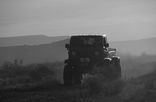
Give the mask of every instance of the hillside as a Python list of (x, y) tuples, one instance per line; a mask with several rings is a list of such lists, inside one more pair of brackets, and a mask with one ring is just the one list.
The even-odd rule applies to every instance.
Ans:
[[(69, 42), (69, 39), (56, 41), (52, 43), (47, 44), (35, 45), (27, 45), (4, 47), (0, 47), (0, 65), (5, 61), (12, 61), (12, 63), (14, 59), (23, 59), (24, 63), (29, 65), (23, 65), (19, 67), (15, 67), (14, 64), (10, 69), (5, 65), (2, 66), (0, 70), (1, 75), (0, 86), (0, 100), (7, 102), (23, 102), (30, 101), (35, 102), (39, 100), (41, 102), (51, 101), (56, 102), (94, 102), (92, 101), (99, 102), (146, 102), (156, 102), (156, 81), (155, 83), (156, 78), (156, 74), (154, 70), (156, 69), (156, 55), (149, 55), (151, 52), (146, 49), (152, 47), (151, 51), (155, 49), (154, 45), (156, 38), (151, 39), (146, 39), (134, 41), (112, 42), (110, 44), (111, 47), (117, 47), (118, 51), (118, 56), (119, 54), (121, 58), (122, 74), (122, 78), (123, 80), (115, 81), (108, 83), (104, 83), (101, 77), (89, 77), (88, 80), (84, 78), (84, 84), (80, 87), (76, 87), (66, 88), (62, 86), (62, 82), (63, 68), (64, 65), (62, 61), (67, 57), (67, 51), (64, 46), (64, 44)], [(130, 54), (135, 54), (135, 48), (131, 51), (131, 47), (138, 47), (139, 51), (136, 53), (146, 52), (147, 54), (143, 54), (139, 56), (132, 55)], [(114, 90), (122, 88), (120, 92), (111, 95), (110, 93)], [(128, 55), (123, 51), (130, 51)], [(29, 63), (41, 63), (37, 65)], [(152, 46), (144, 46), (141, 44), (148, 45)], [(56, 63), (50, 63), (55, 61)], [(127, 46), (132, 46), (128, 48)], [(61, 61), (57, 62), (56, 61)]]
[(156, 38), (147, 38), (149, 39), (134, 40), (127, 41), (113, 42), (110, 44), (111, 46), (118, 49), (118, 52), (123, 53), (127, 53), (135, 55), (139, 55), (143, 53), (150, 54), (156, 54), (156, 45), (155, 47), (156, 42)]
[[(66, 43), (70, 41), (68, 39), (64, 40), (60, 40), (59, 39), (64, 39), (62, 38), (55, 39), (56, 38), (54, 36), (55, 41), (55, 42), (47, 44), (35, 45), (24, 45), (16, 46), (4, 47), (0, 47), (0, 64), (1, 64), (5, 61), (12, 61), (15, 59), (23, 59), (23, 60), (25, 64), (32, 63), (48, 62), (59, 61), (63, 61), (66, 57), (67, 59), (67, 51), (64, 46), (65, 44)], [(131, 41), (112, 42), (110, 42), (110, 47), (112, 47), (117, 48), (118, 52), (122, 59), (124, 59), (124, 57), (132, 57), (131, 55), (136, 55), (143, 53), (146, 55), (145, 53), (150, 54), (155, 54), (156, 56), (156, 48), (155, 46), (156, 42), (156, 38), (152, 38), (150, 39), (146, 39)], [(151, 59), (151, 57), (153, 61), (156, 58), (151, 56), (148, 58), (149, 57), (142, 58), (144, 59), (143, 60), (147, 59), (147, 61)], [(138, 59), (138, 60), (142, 60), (143, 59)], [(59, 40), (58, 42), (55, 40)], [(31, 42), (28, 43), (30, 43), (32, 44)], [(51, 39), (50, 41), (52, 41)]]
[[(122, 98), (123, 96), (125, 100), (129, 100), (129, 102), (140, 102), (144, 101), (149, 102), (155, 102), (156, 100), (155, 96), (156, 98), (156, 70), (154, 71), (150, 73), (131, 80), (126, 83), (126, 87), (124, 89), (122, 93), (123, 93), (122, 96), (123, 94)], [(156, 65), (155, 68), (156, 69)]]
[[(4, 102), (37, 102), (35, 101), (44, 102), (155, 102), (156, 100), (156, 71), (153, 70), (153, 72), (134, 78), (123, 80), (116, 80), (108, 82), (109, 81), (104, 80), (105, 78), (97, 73), (96, 74), (95, 76), (89, 76), (83, 79), (83, 83), (81, 85), (69, 87), (66, 87), (61, 84), (59, 79), (55, 76), (59, 76), (62, 74), (62, 63), (46, 63), (44, 64), (32, 65), (16, 67), (12, 66), (12, 68), (8, 69), (7, 66), (3, 66), (3, 69), (0, 70), (0, 79), (1, 77), (0, 84), (0, 100)], [(153, 64), (151, 63), (144, 64), (144, 66), (148, 66), (150, 65), (154, 67), (156, 70), (156, 66), (155, 61)], [(61, 68), (61, 69), (58, 70), (58, 68)]]
[(0, 47), (13, 46), (29, 45), (34, 45), (47, 44), (58, 41), (63, 40), (69, 37), (67, 36), (57, 36), (51, 37), (43, 35), (33, 35), (29, 36), (24, 36), (10, 37), (6, 37), (0, 38)]
[[(156, 38), (147, 38), (149, 39), (134, 40), (124, 41), (110, 42), (109, 40), (110, 46), (111, 47), (117, 48), (118, 52), (128, 54), (139, 55), (143, 53), (152, 54), (156, 54), (156, 48), (155, 46), (156, 42)], [(56, 42), (59, 43), (60, 41), (63, 45), (66, 41), (64, 40), (70, 38), (67, 36), (55, 36), (51, 37), (42, 35), (34, 35), (32, 36), (24, 36), (10, 37), (6, 37), (0, 38), (0, 47), (16, 46), (31, 45), (39, 45), (48, 44)]]
[(0, 64), (1, 64), (5, 61), (13, 61), (15, 59), (22, 59), (24, 63), (24, 64), (35, 63), (47, 62), (62, 61), (67, 57), (67, 52), (65, 48), (64, 47), (64, 43), (60, 42), (56, 42), (58, 43), (47, 44), (32, 46), (24, 45), (26, 46), (18, 46), (4, 47), (0, 47)]

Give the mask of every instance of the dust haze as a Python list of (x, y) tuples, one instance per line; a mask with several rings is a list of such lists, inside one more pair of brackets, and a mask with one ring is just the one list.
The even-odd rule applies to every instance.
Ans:
[[(5, 102), (145, 102), (156, 102), (156, 45), (155, 47), (156, 41), (156, 0), (119, 0), (115, 1), (109, 0), (38, 0), (1, 0), (0, 3), (0, 101)], [(69, 43), (71, 35), (78, 35), (86, 34), (90, 35), (97, 34), (106, 34), (108, 38), (109, 46), (117, 49), (117, 54), (120, 58), (121, 70), (122, 74), (121, 79), (112, 81), (107, 80), (100, 74), (104, 71), (98, 69), (93, 76), (89, 74), (83, 76), (82, 84), (69, 87), (65, 87), (63, 84), (63, 76), (65, 63), (64, 62), (68, 57), (68, 52), (64, 44)]]

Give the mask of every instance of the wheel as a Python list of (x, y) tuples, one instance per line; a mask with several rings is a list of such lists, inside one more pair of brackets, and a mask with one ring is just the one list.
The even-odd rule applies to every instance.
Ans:
[(66, 86), (71, 86), (72, 84), (72, 67), (68, 65), (65, 65), (64, 67), (63, 78), (65, 87)]
[(103, 67), (103, 71), (100, 71), (103, 73), (103, 77), (104, 75), (107, 79), (112, 80), (118, 79), (121, 78), (121, 69), (120, 62), (120, 58), (115, 56), (116, 57), (110, 58), (105, 58), (104, 61)]
[(94, 69), (93, 70), (93, 74), (98, 74), (103, 76), (104, 78), (109, 79), (111, 79), (109, 78), (113, 75), (112, 74), (111, 75), (112, 71), (110, 67), (112, 66), (110, 66), (111, 64), (111, 58), (105, 58), (102, 63), (101, 61), (100, 64), (95, 65)]
[(111, 63), (111, 58), (105, 58), (104, 60), (104, 64), (105, 66), (109, 66)]
[(78, 85), (81, 84), (82, 76), (82, 72), (80, 68), (73, 68), (73, 77), (72, 75), (73, 79), (73, 83), (74, 85)]
[(114, 78), (117, 79), (121, 78), (121, 71), (120, 58), (116, 56), (112, 58), (112, 69)]

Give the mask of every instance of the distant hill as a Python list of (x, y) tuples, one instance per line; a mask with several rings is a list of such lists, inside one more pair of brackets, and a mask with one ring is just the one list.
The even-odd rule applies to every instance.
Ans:
[[(130, 53), (128, 54), (138, 55), (143, 53), (146, 54), (156, 54), (156, 48), (155, 46), (156, 42), (156, 38), (147, 38), (149, 39), (133, 40), (125, 41), (109, 42), (110, 43), (110, 47), (117, 48), (118, 52), (127, 54)], [(69, 36), (55, 36), (51, 37), (43, 35), (32, 35), (30, 36), (26, 36), (10, 37), (6, 37), (0, 38), (0, 47), (14, 46), (31, 45), (35, 45), (48, 44), (60, 41), (63, 43), (66, 43), (61, 41), (62, 40), (69, 39)]]
[(67, 56), (67, 52), (65, 48), (64, 47), (64, 41), (65, 40), (49, 44), (36, 45), (30, 46), (31, 45), (18, 46), (2, 47), (0, 47), (0, 64), (1, 64), (5, 61), (13, 61), (15, 59), (23, 59), (23, 62), (26, 64), (31, 63), (35, 63), (48, 62), (63, 61)]
[[(20, 44), (25, 43), (25, 45), (15, 46), (5, 47), (0, 47), (0, 64), (1, 64), (5, 61), (12, 61), (15, 59), (23, 59), (24, 63), (26, 64), (31, 63), (50, 62), (58, 61), (62, 61), (67, 58), (67, 51), (64, 46), (65, 44), (65, 43), (69, 42), (69, 39), (66, 39), (66, 37), (55, 37), (49, 38), (45, 36), (44, 37), (42, 36), (38, 36), (39, 39), (41, 38), (42, 40), (38, 40), (34, 41), (32, 40), (33, 43), (29, 42), (27, 42), (28, 45), (26, 45), (26, 44), (24, 41), (21, 43)], [(152, 38), (150, 39), (146, 39), (130, 41), (112, 42), (110, 42), (110, 47), (112, 47), (117, 48), (119, 55), (124, 59), (125, 56), (130, 56), (131, 58), (131, 54), (133, 55), (138, 54), (136, 55), (143, 53), (151, 54), (155, 54), (156, 56), (156, 45), (155, 47), (156, 42), (156, 38)], [(42, 39), (45, 37), (45, 39), (50, 39), (46, 41), (46, 42)], [(21, 41), (19, 41), (13, 44), (15, 45), (20, 43), (16, 43)], [(37, 45), (41, 42), (45, 44)], [(37, 39), (35, 35), (35, 38), (32, 38), (33, 39)], [(49, 41), (49, 45), (45, 43), (48, 43)], [(29, 38), (31, 39), (31, 37), (27, 37)], [(152, 58), (155, 59), (155, 58), (156, 57)], [(64, 39), (66, 40), (61, 40)], [(148, 59), (149, 60), (151, 57)], [(21, 39), (23, 39), (22, 37)], [(139, 58), (138, 60), (140, 60)]]
[(149, 38), (147, 39), (135, 40), (125, 41), (113, 42), (109, 45), (111, 45), (111, 47), (117, 48), (118, 52), (122, 53), (126, 53), (127, 55), (127, 53), (135, 55), (139, 55), (143, 53), (144, 54), (154, 54), (155, 56), (156, 52), (156, 38)]
[(29, 36), (24, 36), (10, 37), (1, 37), (0, 40), (0, 47), (10, 46), (14, 46), (29, 45), (34, 45), (47, 44), (51, 43), (65, 39), (69, 38), (67, 37), (69, 36), (57, 36), (51, 37), (43, 35), (31, 35)]

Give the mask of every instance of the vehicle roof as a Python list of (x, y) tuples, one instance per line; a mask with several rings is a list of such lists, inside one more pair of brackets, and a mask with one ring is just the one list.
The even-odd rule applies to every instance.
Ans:
[(107, 36), (103, 35), (73, 35), (75, 36), (71, 36), (70, 43), (71, 45), (76, 46), (77, 45), (82, 46), (85, 45), (83, 46), (88, 45), (93, 45), (91, 46), (96, 45), (103, 45), (103, 38)]
[(73, 35), (70, 37), (106, 37), (105, 33), (104, 35), (97, 34), (93, 35), (88, 35), (84, 34), (86, 35)]

